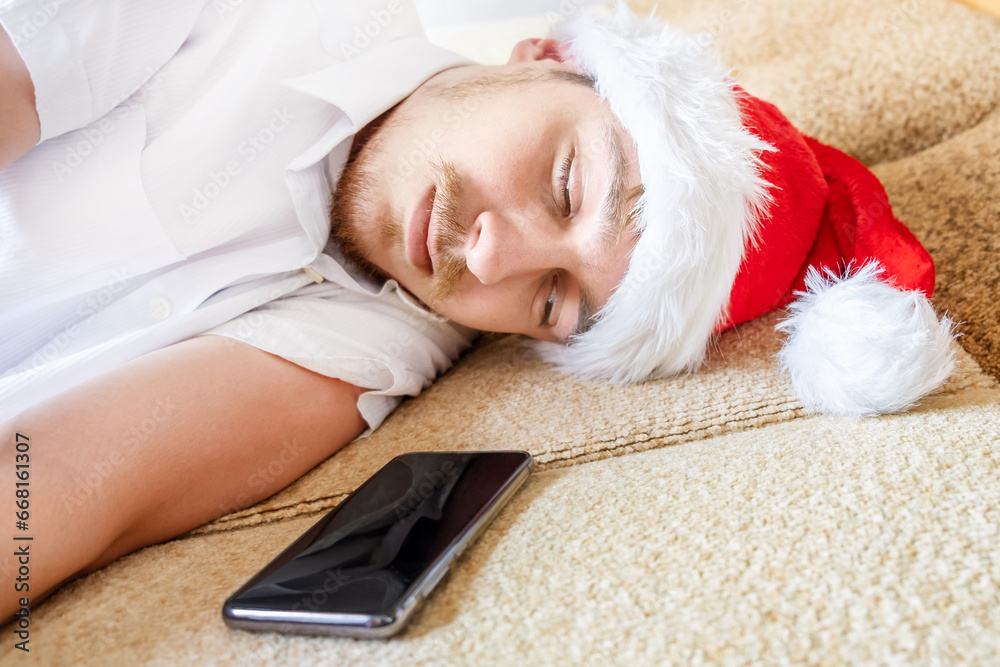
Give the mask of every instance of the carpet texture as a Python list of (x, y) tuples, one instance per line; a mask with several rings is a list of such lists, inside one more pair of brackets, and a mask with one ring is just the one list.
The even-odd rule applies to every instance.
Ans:
[(221, 601), (316, 519), (312, 516), (178, 540), (141, 551), (65, 589), (36, 613), (33, 649), (38, 656), (71, 656), (74, 664), (325, 664), (646, 664), (654, 662), (799, 664), (975, 662), (986, 665), (1000, 660), (1000, 556), (998, 549), (1000, 454), (995, 445), (1000, 426), (1000, 392), (990, 377), (973, 372), (962, 390), (942, 393), (911, 413), (855, 423), (820, 417), (804, 418), (595, 462), (543, 469), (537, 473), (439, 587), (402, 638), (389, 641), (302, 638), (228, 631), (218, 614)]
[(884, 182), (896, 215), (906, 222), (933, 255), (937, 269), (937, 289), (934, 300), (936, 308), (950, 312), (960, 323), (961, 342), (987, 372), (1000, 379), (1000, 220), (1000, 111), (993, 111), (978, 125), (908, 158), (874, 167), (874, 172)]
[[(781, 107), (799, 127), (873, 165), (897, 214), (927, 246), (939, 267), (935, 305), (963, 323), (958, 369), (947, 384), (909, 413), (854, 422), (806, 415), (775, 367), (777, 313), (721, 335), (699, 373), (621, 389), (567, 379), (531, 358), (517, 337), (487, 336), (425, 394), (404, 404), (369, 438), (349, 445), (293, 485), (259, 505), (229, 514), (180, 538), (142, 550), (62, 589), (32, 613), (32, 664), (114, 665), (191, 663), (256, 665), (543, 664), (1000, 664), (1000, 385), (1000, 110), (1000, 21), (947, 0), (850, 1), (751, 0), (689, 4), (659, 1), (659, 14), (694, 31), (709, 31), (742, 86)], [(229, 631), (220, 620), (221, 603), (231, 592), (390, 458), (407, 450), (525, 449), (535, 454), (539, 469), (475, 546), (468, 550), (400, 638), (387, 641), (308, 638)], [(3, 665), (27, 663), (13, 647), (8, 626), (0, 652)], [(639, 11), (654, 3), (632, 0)]]

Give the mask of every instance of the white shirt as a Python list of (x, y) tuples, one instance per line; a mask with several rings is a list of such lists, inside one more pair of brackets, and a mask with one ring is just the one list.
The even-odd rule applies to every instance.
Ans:
[(330, 189), (346, 160), (354, 133), (436, 72), (467, 61), (426, 42), (414, 9), (404, 0), (284, 0), (277, 2), (238, 0), (46, 2), (8, 1), (0, 7), (0, 21), (24, 59), (35, 86), (42, 142), (0, 175), (0, 420), (135, 357), (206, 331), (236, 337), (316, 371), (369, 388), (358, 407), (374, 429), (405, 395), (417, 395), (468, 346), (475, 332), (449, 324), (402, 300), (394, 282), (378, 285), (345, 269), (335, 249), (327, 248)]

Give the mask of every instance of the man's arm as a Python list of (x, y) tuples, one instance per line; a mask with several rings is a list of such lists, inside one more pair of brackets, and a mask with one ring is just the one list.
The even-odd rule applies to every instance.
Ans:
[(34, 87), (27, 68), (7, 32), (0, 26), (0, 120), (0, 170), (12, 163), (29, 150), (38, 142), (40, 135), (40, 124), (35, 105)]
[(215, 517), (259, 501), (287, 485), (361, 433), (366, 425), (356, 407), (361, 388), (314, 373), (242, 342), (212, 335), (197, 337), (144, 356), (50, 400), (0, 428), (0, 505), (11, 508), (9, 530), (14, 530), (16, 441), (29, 442), (30, 504), (27, 535), (31, 535), (30, 593), (16, 593), (17, 560), (0, 556), (0, 622), (12, 614), (21, 595), (34, 603), (62, 581), (102, 566), (127, 553), (181, 534)]

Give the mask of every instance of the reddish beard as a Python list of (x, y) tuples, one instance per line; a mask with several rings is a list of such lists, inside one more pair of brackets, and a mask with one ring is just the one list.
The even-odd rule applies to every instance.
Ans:
[[(340, 176), (333, 195), (330, 213), (331, 227), (331, 238), (351, 265), (371, 276), (384, 281), (392, 277), (372, 260), (368, 236), (372, 233), (363, 231), (361, 221), (370, 221), (377, 216), (375, 196), (379, 179), (385, 177), (385, 172), (377, 167), (388, 162), (378, 151), (379, 141), (367, 142), (354, 152)], [(429, 290), (431, 300), (443, 300), (454, 291), (466, 271), (465, 259), (459, 251), (467, 232), (461, 205), (461, 180), (455, 167), (447, 162), (432, 164), (436, 182), (436, 191), (433, 213), (437, 222), (438, 252), (435, 271)], [(403, 230), (400, 216), (393, 210), (387, 219), (376, 219), (377, 231), (383, 246), (393, 248), (403, 248)]]

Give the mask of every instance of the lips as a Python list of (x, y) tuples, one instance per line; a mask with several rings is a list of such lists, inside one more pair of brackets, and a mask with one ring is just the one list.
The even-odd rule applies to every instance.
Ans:
[(433, 274), (433, 264), (428, 246), (429, 236), (429, 230), (436, 188), (432, 184), (408, 215), (405, 233), (405, 250), (408, 259), (413, 266), (423, 273), (429, 275)]

